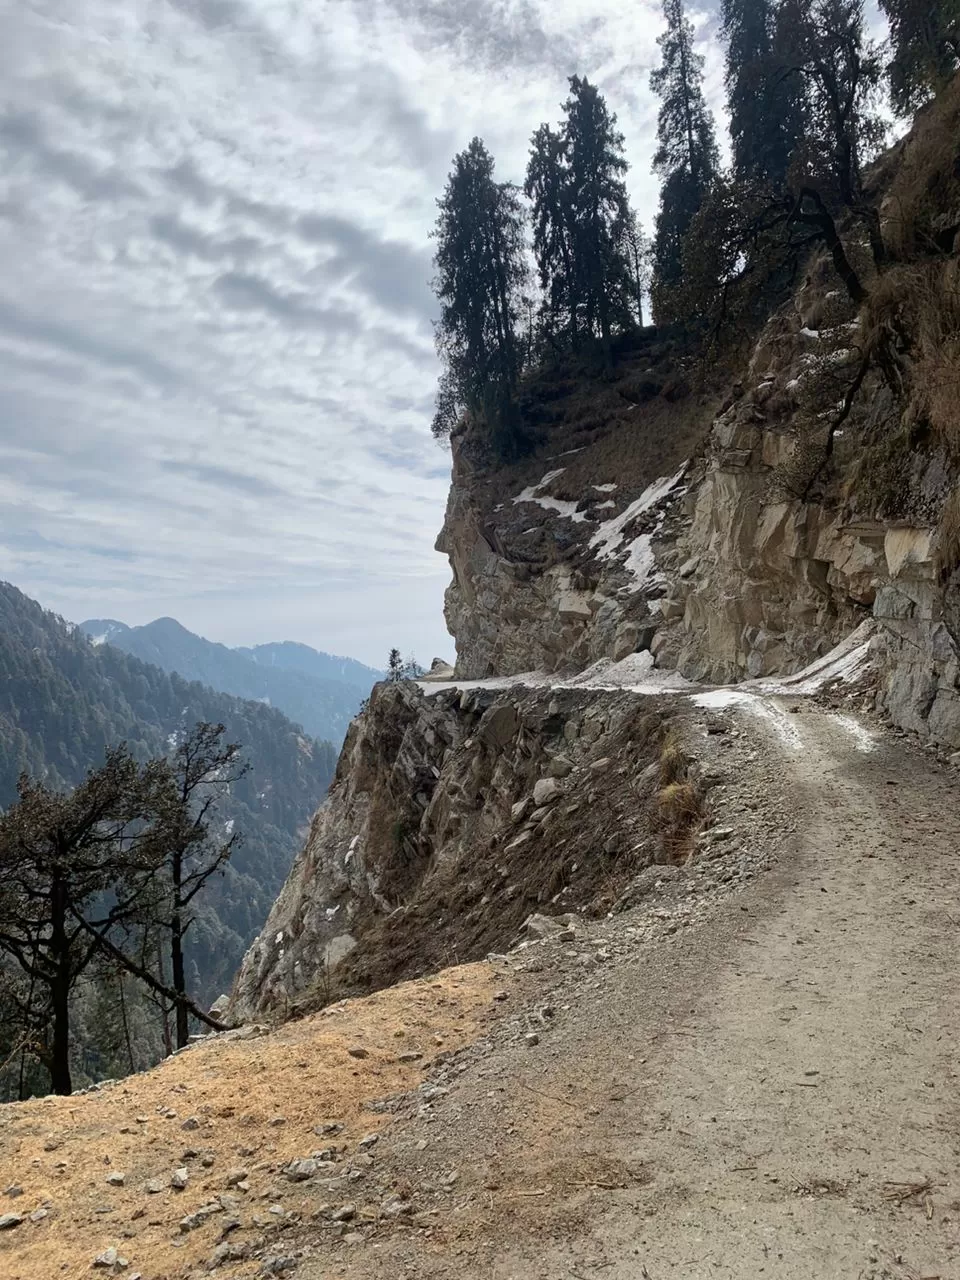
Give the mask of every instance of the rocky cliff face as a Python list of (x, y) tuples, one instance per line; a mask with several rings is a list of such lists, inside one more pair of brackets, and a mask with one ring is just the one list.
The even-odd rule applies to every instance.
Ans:
[[(659, 665), (701, 682), (720, 683), (797, 671), (838, 643), (868, 616), (876, 619), (880, 699), (896, 723), (953, 748), (960, 746), (960, 669), (951, 618), (957, 586), (938, 574), (938, 521), (957, 478), (943, 447), (915, 450), (898, 478), (899, 511), (886, 519), (874, 515), (864, 473), (865, 443), (895, 432), (900, 411), (874, 374), (834, 443), (830, 478), (808, 486), (812, 467), (806, 424), (826, 412), (858, 358), (858, 320), (816, 276), (794, 302), (771, 320), (758, 343), (744, 381), (702, 428), (703, 443), (691, 457), (625, 483), (609, 482), (601, 448), (595, 442), (577, 451), (575, 485), (560, 464), (489, 510), (454, 448), (454, 483), (439, 547), (449, 554), (454, 578), (447, 597), (447, 620), (458, 642), (458, 675), (573, 668), (649, 648)], [(531, 564), (527, 521), (534, 521), (536, 537), (551, 540), (553, 562)], [(695, 421), (704, 408), (691, 400), (688, 411)]]
[(515, 941), (532, 912), (608, 911), (625, 891), (644, 892), (633, 880), (649, 866), (684, 858), (700, 815), (700, 801), (688, 760), (667, 728), (672, 710), (654, 699), (584, 690), (443, 690), (429, 694), (408, 682), (377, 686), (368, 707), (350, 729), (329, 801), (317, 814), (308, 840), (260, 937), (246, 956), (235, 987), (232, 1013), (242, 1018), (285, 1015), (344, 993), (368, 989), (479, 956)]
[[(889, 258), (882, 271), (870, 263), (858, 223), (842, 228), (868, 287), (866, 304), (852, 306), (827, 256), (813, 259), (799, 289), (763, 326), (736, 382), (699, 391), (697, 362), (677, 340), (648, 329), (619, 354), (615, 373), (546, 369), (525, 389), (543, 440), (536, 454), (514, 465), (495, 465), (467, 428), (453, 439), (453, 484), (438, 547), (448, 554), (453, 574), (445, 605), (461, 679), (578, 672), (600, 662), (652, 663), (704, 684), (793, 674), (870, 620), (875, 705), (937, 747), (960, 749), (960, 245), (960, 79), (872, 176)], [(240, 1015), (280, 1012), (475, 956), (512, 941), (532, 911), (605, 910), (652, 865), (685, 857), (704, 814), (696, 772), (665, 728), (677, 705), (598, 689), (596, 678), (576, 688), (448, 689), (427, 694), (412, 685), (380, 686), (347, 738), (331, 794), (262, 935), (245, 959), (233, 1001)]]

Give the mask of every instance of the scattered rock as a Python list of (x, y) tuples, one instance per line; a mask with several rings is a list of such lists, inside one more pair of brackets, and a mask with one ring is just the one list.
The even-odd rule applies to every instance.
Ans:
[(532, 1046), (538, 1045), (540, 1041), (539, 1035), (535, 1032), (529, 1032), (525, 1034), (524, 1039), (527, 1045)]
[(225, 1176), (225, 1185), (228, 1189), (237, 1186), (248, 1178), (248, 1172), (246, 1168), (239, 1167), (229, 1170)]
[(217, 999), (210, 1007), (209, 1012), (210, 1016), (218, 1020), (222, 1020), (227, 1011), (230, 1002), (228, 994), (221, 994)]
[(128, 1260), (120, 1255), (116, 1247), (110, 1246), (94, 1259), (92, 1266), (99, 1269), (114, 1270), (123, 1270), (129, 1266)]
[(560, 783), (554, 776), (538, 779), (534, 787), (533, 794), (534, 803), (538, 806), (542, 806), (552, 803), (558, 799), (561, 793)]
[(415, 1062), (422, 1059), (423, 1055), (421, 1051), (412, 1050), (400, 1053), (397, 1058), (397, 1062), (403, 1064)]
[(212, 1216), (223, 1211), (223, 1205), (218, 1201), (212, 1201), (199, 1207), (193, 1212), (180, 1220), (179, 1229), (181, 1233), (186, 1233), (201, 1226)]
[(267, 1123), (272, 1127), (280, 1127), (286, 1124), (286, 1116), (279, 1115), (271, 1118)]
[(262, 1276), (273, 1276), (285, 1274), (294, 1270), (297, 1265), (297, 1259), (292, 1255), (271, 1255), (262, 1261), (258, 1274)]
[(365, 1136), (358, 1144), (359, 1149), (366, 1150), (376, 1145), (380, 1139), (380, 1135), (377, 1133), (372, 1133)]
[(33, 1223), (38, 1223), (50, 1215), (50, 1208), (44, 1204), (29, 1214), (29, 1220)]
[(180, 1167), (174, 1171), (170, 1179), (170, 1186), (177, 1191), (182, 1191), (187, 1187), (189, 1179), (189, 1171), (184, 1167)]
[(148, 1181), (145, 1188), (146, 1192), (152, 1195), (162, 1193), (166, 1188), (168, 1184), (164, 1179), (155, 1178)]
[(201, 1126), (201, 1122), (198, 1116), (189, 1116), (181, 1124), (181, 1130), (191, 1131), (199, 1129)]
[(227, 1263), (244, 1261), (249, 1256), (251, 1249), (251, 1242), (229, 1242), (218, 1245), (211, 1255), (208, 1265), (211, 1270), (217, 1269)]
[(116, 1171), (108, 1174), (106, 1181), (109, 1185), (116, 1186), (123, 1186), (125, 1182), (125, 1174), (121, 1172)]
[(20, 1225), (23, 1221), (23, 1216), (15, 1213), (6, 1213), (0, 1216), (0, 1231), (13, 1229)]
[(318, 1171), (318, 1161), (312, 1158), (305, 1158), (292, 1161), (285, 1167), (283, 1172), (288, 1180), (292, 1182), (304, 1182), (315, 1176)]
[(529, 795), (511, 806), (511, 820), (515, 825), (523, 821), (529, 811), (531, 800)]
[(356, 1216), (356, 1205), (348, 1203), (335, 1210), (331, 1215), (332, 1222), (345, 1222), (352, 1221)]
[(561, 779), (569, 776), (573, 769), (573, 764), (568, 758), (561, 755), (556, 755), (550, 762), (548, 769), (549, 773), (552, 778)]
[(369, 1051), (361, 1046), (350, 1046), (347, 1051), (350, 1056), (356, 1059), (365, 1059), (369, 1057)]
[(17, 1184), (12, 1184), (6, 1188), (3, 1193), (7, 1198), (15, 1198), (19, 1197), (23, 1194), (23, 1190), (21, 1186)]

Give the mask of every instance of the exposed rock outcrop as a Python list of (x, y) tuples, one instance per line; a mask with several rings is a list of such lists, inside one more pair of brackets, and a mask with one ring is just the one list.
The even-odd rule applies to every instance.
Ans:
[(654, 700), (592, 690), (442, 690), (428, 695), (412, 682), (377, 685), (368, 707), (350, 728), (328, 802), (317, 814), (309, 838), (260, 936), (246, 956), (233, 992), (232, 1017), (280, 1015), (324, 1003), (336, 994), (368, 989), (478, 956), (516, 940), (526, 918), (537, 909), (608, 911), (633, 875), (650, 864), (684, 858), (701, 813), (692, 783), (682, 812), (659, 806), (661, 787), (684, 780), (689, 762), (665, 729), (672, 711)]

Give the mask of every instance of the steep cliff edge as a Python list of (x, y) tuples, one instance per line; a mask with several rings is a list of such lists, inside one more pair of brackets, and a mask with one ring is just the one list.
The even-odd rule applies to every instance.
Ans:
[[(541, 386), (559, 419), (535, 457), (516, 468), (478, 468), (469, 433), (453, 439), (453, 485), (438, 548), (449, 555), (452, 572), (445, 613), (458, 647), (457, 674), (470, 678), (535, 669), (554, 671), (649, 648), (659, 665), (698, 680), (721, 683), (797, 670), (832, 647), (869, 615), (877, 621), (876, 657), (881, 676), (879, 703), (896, 722), (942, 745), (960, 747), (960, 695), (958, 691), (960, 402), (960, 171), (955, 140), (960, 130), (960, 84), (956, 84), (878, 166), (872, 180), (889, 261), (882, 273), (866, 262), (862, 230), (844, 228), (870, 291), (863, 306), (851, 304), (827, 255), (814, 258), (798, 291), (764, 324), (743, 373), (722, 392), (692, 394), (692, 362), (650, 336), (646, 370), (627, 370), (616, 382), (589, 384), (592, 415), (579, 408), (587, 384)], [(611, 403), (628, 395), (637, 403), (613, 413)]]
[(328, 802), (317, 814), (309, 838), (257, 942), (247, 954), (234, 991), (236, 1016), (283, 1016), (324, 1004), (337, 995), (368, 990), (486, 954), (516, 942), (528, 918), (540, 911), (601, 914), (653, 886), (666, 864), (686, 860), (702, 813), (698, 772), (681, 748), (674, 707), (656, 698), (574, 689), (456, 689), (425, 693), (414, 683), (380, 684), (348, 735)]
[(380, 686), (347, 737), (334, 786), (263, 933), (244, 961), (233, 999), (238, 1016), (287, 1014), (510, 945), (532, 912), (607, 912), (645, 869), (688, 857), (705, 818), (698, 772), (684, 750), (680, 701), (602, 690), (602, 672), (578, 688), (548, 686), (596, 664), (647, 662), (704, 685), (797, 673), (869, 622), (873, 636), (870, 705), (941, 750), (960, 749), (960, 258), (960, 80), (877, 167), (870, 179), (888, 259), (879, 268), (868, 252), (862, 225), (841, 226), (867, 297), (854, 305), (827, 254), (814, 254), (794, 295), (773, 309), (732, 376), (708, 372), (688, 337), (649, 328), (623, 342), (612, 372), (569, 361), (541, 371), (525, 388), (524, 414), (539, 432), (540, 446), (518, 463), (494, 463), (469, 424), (454, 433), (452, 489), (438, 545), (450, 558), (452, 579), (445, 604), (461, 681), (537, 673), (511, 689)]

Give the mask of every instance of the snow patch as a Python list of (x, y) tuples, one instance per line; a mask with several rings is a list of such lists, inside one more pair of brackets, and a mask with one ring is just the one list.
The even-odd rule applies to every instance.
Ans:
[(680, 468), (673, 476), (660, 478), (651, 483), (644, 492), (619, 515), (601, 523), (591, 537), (589, 545), (601, 559), (612, 559), (620, 550), (623, 542), (624, 530), (629, 523), (664, 500), (682, 479), (688, 465), (685, 461)]
[(609, 482), (611, 483), (594, 484), (590, 487), (599, 493), (611, 493), (617, 490), (618, 486), (616, 483)]
[(776, 682), (769, 681), (751, 682), (766, 692), (790, 694), (814, 694), (830, 682), (850, 683), (863, 674), (869, 665), (871, 640), (874, 633), (874, 623), (868, 619), (863, 622), (843, 641), (828, 653), (797, 673)]
[(625, 569), (632, 575), (635, 587), (639, 588), (650, 583), (656, 577), (656, 563), (652, 547), (652, 534), (642, 534), (628, 545), (628, 550), (624, 565)]
[(789, 715), (777, 705), (740, 686), (716, 689), (693, 695), (691, 699), (696, 706), (708, 709), (724, 709), (736, 706), (761, 719), (769, 725), (783, 744), (793, 750), (802, 749), (802, 739), (798, 728)]
[(526, 488), (512, 500), (514, 505), (525, 502), (532, 502), (544, 509), (554, 511), (558, 514), (575, 522), (585, 522), (588, 518), (587, 514), (578, 511), (578, 503), (541, 495), (540, 491), (565, 472), (566, 468), (560, 468), (547, 472), (538, 483)]
[(877, 742), (873, 734), (862, 724), (850, 714), (838, 712), (830, 713), (830, 719), (842, 727), (853, 739), (858, 750), (864, 753), (873, 752), (877, 747)]

